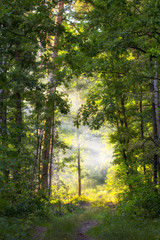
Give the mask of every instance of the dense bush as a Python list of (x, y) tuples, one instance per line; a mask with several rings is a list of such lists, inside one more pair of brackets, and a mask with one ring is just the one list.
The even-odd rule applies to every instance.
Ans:
[(28, 193), (28, 196), (21, 196), (21, 197), (16, 199), (9, 205), (4, 209), (3, 210), (3, 214), (4, 216), (13, 217), (13, 216), (15, 217), (22, 216), (33, 213), (35, 214), (39, 214), (40, 213), (44, 214), (46, 206), (50, 203), (49, 202), (45, 195), (44, 196), (38, 195), (29, 195)]
[(12, 201), (8, 202), (8, 203), (4, 209), (0, 208), (0, 215), (1, 213), (0, 222), (0, 240), (27, 240), (31, 238), (32, 232), (34, 232), (34, 225), (36, 225), (38, 221), (46, 219), (48, 219), (51, 215), (50, 213), (52, 212), (49, 201), (45, 195), (38, 194), (36, 195), (27, 194), (25, 195), (18, 196)]
[(151, 218), (155, 218), (160, 216), (160, 194), (157, 189), (152, 185), (153, 186), (145, 184), (141, 188), (134, 190), (131, 192), (127, 192), (123, 194), (123, 197), (121, 194), (121, 200), (118, 209), (119, 212), (124, 215), (131, 215), (147, 217)]
[(0, 239), (3, 240), (27, 240), (29, 239), (31, 227), (33, 223), (32, 224), (32, 219), (31, 217), (21, 218), (10, 217), (2, 216), (4, 217), (0, 217)]

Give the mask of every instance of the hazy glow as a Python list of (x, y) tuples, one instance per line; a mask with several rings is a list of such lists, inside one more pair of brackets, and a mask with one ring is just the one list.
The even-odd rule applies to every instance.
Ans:
[[(83, 159), (84, 165), (87, 169), (92, 168), (99, 167), (105, 163), (107, 162), (108, 163), (104, 165), (110, 166), (112, 161), (112, 156), (113, 150), (111, 144), (107, 143), (107, 139), (106, 141), (102, 140), (101, 133), (100, 131), (95, 131), (97, 132), (92, 131), (86, 126), (80, 126), (79, 133), (80, 131), (80, 137), (81, 157), (82, 161)], [(76, 93), (74, 94), (70, 94), (70, 98), (72, 102), (71, 115), (68, 116), (62, 124), (62, 126), (66, 131), (70, 132), (70, 136), (68, 133), (67, 138), (67, 139), (71, 144), (74, 150), (75, 149), (77, 148), (77, 134), (76, 129), (73, 125), (73, 120), (76, 115), (78, 109), (82, 103), (77, 94)]]

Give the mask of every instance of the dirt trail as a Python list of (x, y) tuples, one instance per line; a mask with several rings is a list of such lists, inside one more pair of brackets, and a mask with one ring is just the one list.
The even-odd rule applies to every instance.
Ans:
[(33, 236), (33, 240), (43, 240), (45, 232), (47, 231), (47, 228), (45, 227), (41, 227), (37, 226), (35, 229), (35, 232)]
[[(87, 221), (82, 224), (78, 229), (76, 233), (76, 235), (75, 240), (95, 240), (91, 237), (88, 237), (86, 234), (91, 228), (99, 224), (100, 222), (101, 221), (89, 220), (91, 221)], [(113, 202), (108, 202), (108, 204), (107, 202), (108, 206), (112, 212), (114, 212), (116, 208), (116, 206), (117, 205), (113, 204)], [(89, 203), (85, 204), (87, 203), (83, 204), (83, 208), (84, 206), (87, 210), (88, 209), (90, 208), (90, 204)]]
[[(94, 240), (93, 238), (86, 235), (89, 230), (93, 227), (99, 224), (101, 222), (99, 221), (93, 220), (90, 220), (83, 222), (78, 228), (75, 235), (75, 240)], [(45, 227), (36, 227), (35, 232), (33, 236), (33, 240), (43, 240), (44, 238), (45, 233), (47, 230), (47, 228)], [(80, 203), (79, 206), (88, 210), (91, 208), (91, 204), (89, 203)], [(111, 202), (109, 202), (107, 203), (111, 211), (114, 213), (116, 208), (116, 205)]]
[[(76, 240), (95, 240), (92, 238), (87, 236), (86, 233), (87, 232), (91, 229), (89, 228), (91, 228), (97, 225), (100, 222), (93, 220), (89, 220), (84, 222), (79, 226), (79, 227), (76, 232), (75, 239)], [(89, 203), (83, 202), (79, 204), (79, 207), (86, 208), (84, 209), (89, 210), (91, 206), (91, 203)]]
[(76, 235), (75, 240), (95, 240), (92, 238), (87, 236), (86, 233), (88, 230), (89, 232), (89, 229), (95, 226), (100, 222), (92, 220), (91, 221), (87, 221), (82, 224), (78, 229), (76, 233)]

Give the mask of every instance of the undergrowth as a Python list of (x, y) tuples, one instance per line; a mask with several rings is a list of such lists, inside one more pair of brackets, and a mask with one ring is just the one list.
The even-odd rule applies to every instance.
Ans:
[(98, 239), (105, 240), (123, 240), (160, 240), (160, 219), (156, 219), (152, 220), (140, 218), (133, 218), (125, 216), (115, 215), (117, 214), (112, 214), (107, 211), (108, 212), (103, 212), (101, 216), (102, 222), (98, 225), (92, 229), (87, 233), (95, 239), (100, 240)]
[[(45, 236), (43, 240), (73, 240), (75, 237), (76, 230), (83, 222), (90, 220), (96, 220), (100, 223), (96, 226), (87, 233), (87, 234), (98, 240), (144, 240), (160, 240), (160, 219), (156, 218), (152, 219), (150, 218), (146, 218), (136, 215), (126, 214), (126, 211), (122, 211), (122, 206), (116, 213), (110, 210), (106, 201), (102, 200), (91, 201), (83, 197), (73, 197), (70, 202), (59, 200), (54, 200), (47, 202), (46, 200), (42, 201), (43, 204), (38, 203), (38, 205), (34, 211), (27, 207), (28, 203), (24, 201), (22, 212), (23, 214), (18, 215), (19, 205), (15, 206), (13, 210), (9, 208), (0, 218), (0, 240), (28, 240), (33, 238), (34, 232), (37, 226), (46, 228)], [(132, 207), (128, 205), (129, 210)], [(35, 201), (33, 201), (34, 205)]]
[[(83, 222), (91, 220), (91, 219), (100, 220), (101, 216), (101, 215), (98, 214), (103, 210), (101, 208), (96, 206), (97, 207), (92, 206), (91, 208), (86, 210), (83, 206), (79, 212), (74, 212), (66, 214), (62, 216), (53, 216), (52, 221), (47, 225), (48, 230), (46, 233), (44, 240), (67, 240), (71, 240), (75, 239), (75, 236), (76, 230)], [(87, 203), (86, 201), (83, 202), (82, 198), (80, 199), (77, 198), (76, 205), (77, 203), (77, 202), (81, 204), (86, 202)]]
[[(81, 212), (74, 212), (66, 214), (60, 217), (54, 216), (52, 220), (48, 225), (48, 230), (44, 239), (45, 240), (57, 240), (61, 239), (70, 240), (75, 238), (76, 229), (84, 222), (90, 220), (97, 220), (98, 225), (92, 228), (87, 234), (95, 239), (100, 240), (132, 240), (160, 240), (160, 219), (147, 219), (140, 217), (123, 215), (119, 213), (116, 213), (110, 210), (107, 205), (107, 202), (96, 201), (91, 203), (90, 206), (87, 210), (81, 208)], [(80, 203), (82, 201), (77, 199), (74, 204)]]

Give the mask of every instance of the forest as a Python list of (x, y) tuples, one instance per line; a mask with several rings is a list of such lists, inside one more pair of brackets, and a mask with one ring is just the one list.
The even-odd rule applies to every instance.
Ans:
[(160, 104), (159, 84), (160, 64), (160, 0), (154, 0), (38, 0), (0, 0), (0, 7), (0, 240), (7, 240), (156, 240), (160, 240)]

